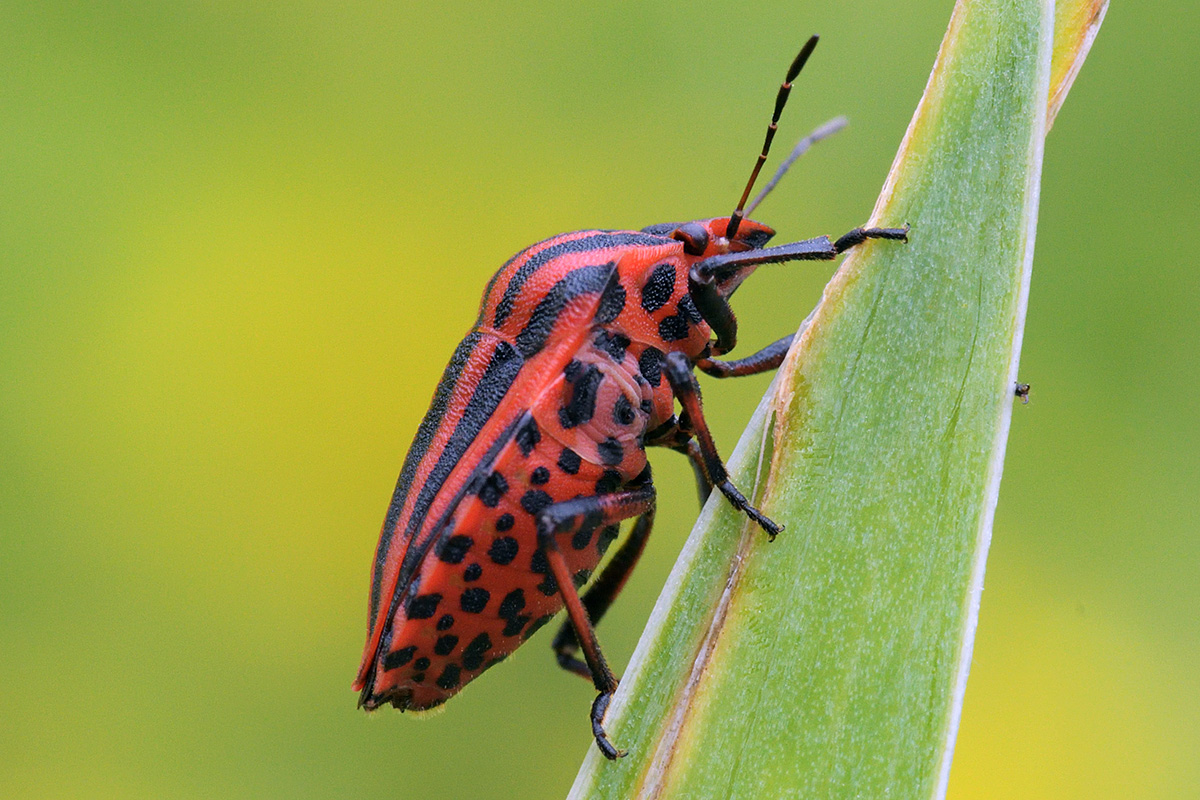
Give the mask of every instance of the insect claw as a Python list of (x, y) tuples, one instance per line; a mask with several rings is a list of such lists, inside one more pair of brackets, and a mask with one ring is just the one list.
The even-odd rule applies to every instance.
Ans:
[(598, 748), (607, 759), (614, 760), (625, 757), (629, 752), (618, 748), (612, 744), (603, 728), (603, 719), (612, 696), (612, 692), (602, 692), (597, 697), (592, 706), (591, 715), (593, 735)]
[(746, 513), (768, 533), (769, 541), (774, 541), (777, 535), (785, 529), (785, 526), (779, 524), (764, 515), (752, 506), (747, 506)]

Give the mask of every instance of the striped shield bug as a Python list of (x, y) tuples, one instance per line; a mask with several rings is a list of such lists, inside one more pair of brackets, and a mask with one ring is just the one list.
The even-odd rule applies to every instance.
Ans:
[[(718, 360), (736, 346), (738, 328), (728, 298), (760, 264), (830, 259), (869, 239), (906, 240), (906, 228), (857, 228), (834, 241), (825, 236), (767, 248), (774, 230), (747, 217), (800, 152), (841, 125), (833, 123), (804, 138), (749, 208), (746, 202), (766, 159), (793, 82), (818, 42), (814, 35), (795, 57), (778, 92), (763, 146), (735, 211), (728, 217), (655, 225), (638, 230), (583, 230), (556, 236), (526, 248), (503, 265), (488, 284), (474, 325), (453, 354), (406, 457), (385, 518), (373, 565), (366, 646), (354, 687), (367, 711), (388, 704), (405, 711), (436, 707), (521, 644), (565, 606), (568, 616), (551, 644), (561, 667), (592, 681), (598, 693), (589, 713), (596, 745), (609, 759), (623, 755), (607, 738), (602, 720), (618, 681), (603, 657), (594, 629), (629, 577), (651, 532), (657, 497), (645, 448), (663, 446), (687, 455), (705, 492), (715, 489), (773, 538), (782, 527), (764, 515), (731, 483), (705, 421), (694, 368), (719, 378), (763, 373), (780, 365), (793, 339), (790, 335), (739, 361)], [(580, 595), (626, 519), (636, 519), (628, 536), (584, 594)]]

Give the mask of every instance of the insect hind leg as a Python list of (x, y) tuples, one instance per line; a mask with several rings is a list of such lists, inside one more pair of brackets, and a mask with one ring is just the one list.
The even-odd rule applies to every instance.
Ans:
[[(629, 535), (581, 599), (593, 627), (599, 624), (605, 613), (620, 593), (642, 554), (652, 528), (654, 519), (654, 509), (652, 508), (638, 517)], [(570, 621), (564, 621), (551, 644), (560, 667), (592, 681), (593, 675), (585, 660), (578, 659), (579, 641)]]
[(573, 578), (557, 539), (559, 535), (571, 529), (576, 520), (609, 524), (636, 516), (643, 516), (654, 509), (656, 493), (653, 484), (647, 480), (644, 484), (630, 490), (563, 501), (550, 505), (541, 511), (537, 520), (539, 545), (546, 554), (548, 564), (566, 608), (569, 620), (586, 660), (586, 665), (598, 695), (592, 706), (590, 717), (593, 735), (598, 748), (607, 759), (614, 760), (626, 754), (612, 744), (603, 727), (604, 716), (618, 682), (603, 655), (587, 610), (574, 585)]

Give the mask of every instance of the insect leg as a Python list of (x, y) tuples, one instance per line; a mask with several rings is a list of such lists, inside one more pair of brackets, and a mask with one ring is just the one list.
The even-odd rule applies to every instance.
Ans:
[(713, 483), (706, 470), (704, 458), (699, 445), (694, 439), (689, 439), (686, 445), (672, 448), (677, 452), (685, 454), (688, 458), (693, 470), (701, 508), (706, 503), (714, 487)]
[(826, 235), (810, 239), (766, 248), (715, 255), (694, 264), (689, 272), (689, 280), (699, 283), (721, 282), (733, 276), (745, 267), (771, 263), (783, 263), (800, 260), (833, 260), (839, 253)]
[(729, 480), (727, 471), (719, 455), (703, 415), (699, 386), (691, 369), (691, 364), (682, 353), (672, 352), (665, 357), (666, 375), (695, 432), (706, 473), (716, 488), (721, 491), (734, 507), (743, 512), (765, 530), (772, 540), (782, 530), (781, 526), (765, 516), (747, 500), (744, 496)]
[(696, 361), (696, 366), (708, 375), (719, 378), (738, 377), (757, 374), (777, 368), (783, 361), (796, 335), (789, 334), (752, 355), (733, 361), (724, 361), (708, 358), (703, 358)]
[(647, 434), (646, 441), (647, 446), (662, 446), (687, 456), (692, 467), (701, 507), (705, 504), (713, 488), (713, 484), (705, 469), (704, 459), (690, 427), (685, 430), (679, 419), (673, 416), (670, 421), (654, 431)]
[(840, 237), (834, 244), (834, 248), (839, 254), (850, 248), (858, 245), (869, 239), (889, 239), (907, 242), (907, 235), (910, 229), (907, 224), (902, 228), (857, 228)]
[[(654, 509), (652, 508), (638, 518), (625, 541), (581, 599), (593, 627), (597, 625), (622, 589), (641, 556), (653, 525)], [(578, 639), (571, 624), (567, 620), (560, 628), (553, 641), (552, 646), (560, 666), (589, 680), (593, 678), (592, 672), (586, 663), (575, 656), (579, 648)]]
[(731, 278), (745, 268), (761, 264), (786, 262), (798, 260), (833, 260), (839, 252), (826, 236), (775, 247), (713, 256), (694, 264), (689, 272), (689, 294), (699, 313), (717, 337), (712, 351), (717, 355), (729, 352), (737, 345), (737, 322), (728, 302), (718, 287), (721, 282)]
[[(772, 248), (713, 256), (694, 265), (689, 273), (689, 293), (697, 309), (717, 337), (711, 352), (718, 355), (730, 352), (737, 343), (737, 321), (729, 304), (718, 288), (718, 283), (748, 266), (797, 260), (828, 260), (870, 239), (886, 239), (906, 241), (910, 229), (907, 225), (902, 228), (855, 228), (832, 243), (825, 236)], [(744, 359), (727, 363), (712, 359), (701, 359), (697, 363), (701, 370), (716, 377), (732, 377), (754, 374), (776, 368), (782, 361), (792, 339), (787, 337)]]
[(611, 523), (650, 512), (655, 503), (655, 488), (648, 482), (642, 486), (631, 490), (558, 502), (542, 510), (538, 517), (538, 539), (567, 610), (568, 616), (582, 650), (598, 695), (591, 708), (592, 732), (598, 747), (607, 759), (615, 759), (624, 755), (609, 740), (603, 728), (603, 718), (618, 682), (604, 658), (587, 611), (573, 583), (573, 578), (557, 540), (557, 535), (571, 529), (577, 517), (586, 522)]
[(713, 351), (719, 355), (731, 351), (737, 344), (737, 320), (728, 302), (720, 293), (715, 283), (710, 279), (706, 282), (697, 279), (694, 274), (689, 276), (689, 293), (697, 310), (716, 336), (716, 341), (713, 346)]

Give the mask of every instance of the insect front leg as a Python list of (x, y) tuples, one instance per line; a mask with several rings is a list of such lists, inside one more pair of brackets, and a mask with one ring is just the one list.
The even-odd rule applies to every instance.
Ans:
[[(542, 510), (537, 519), (539, 545), (546, 553), (547, 561), (567, 610), (569, 620), (586, 660), (586, 664), (598, 695), (591, 708), (592, 732), (598, 747), (607, 758), (614, 759), (626, 755), (611, 743), (603, 728), (603, 718), (618, 682), (603, 656), (588, 611), (575, 588), (572, 575), (558, 543), (558, 535), (573, 529), (577, 521), (587, 524), (606, 525), (636, 516), (652, 515), (656, 493), (652, 484), (648, 481), (643, 485), (630, 490), (558, 502)], [(648, 523), (642, 539), (650, 530)]]
[(683, 408), (694, 431), (706, 473), (716, 488), (721, 491), (734, 507), (743, 512), (765, 530), (772, 540), (784, 528), (759, 512), (729, 480), (728, 473), (719, 455), (703, 415), (699, 386), (691, 369), (691, 364), (682, 353), (672, 352), (665, 357), (666, 374), (676, 397)]
[(693, 269), (689, 275), (689, 294), (697, 310), (716, 336), (716, 340), (712, 348), (715, 354), (719, 355), (732, 351), (737, 345), (737, 320), (727, 299), (721, 295), (711, 274)]
[[(690, 276), (689, 290), (696, 306), (718, 337), (712, 351), (718, 355), (731, 351), (736, 342), (736, 321), (727, 301), (721, 297), (712, 280), (724, 271), (758, 262), (757, 252), (769, 252), (765, 250), (741, 254), (730, 254), (709, 259), (695, 267)], [(757, 374), (778, 368), (797, 334), (791, 334), (744, 358), (728, 362), (710, 358), (697, 359), (696, 364), (704, 373), (718, 378), (737, 377)], [(810, 240), (792, 245), (785, 245), (781, 250), (791, 247), (797, 251), (790, 256), (797, 259), (830, 259), (870, 239), (884, 239), (906, 241), (910, 229), (907, 225), (902, 228), (856, 228), (841, 237), (829, 247), (827, 239)], [(826, 244), (824, 248), (810, 244)]]
[(804, 260), (830, 260), (836, 258), (839, 252), (826, 236), (774, 247), (716, 255), (695, 263), (689, 271), (689, 295), (700, 314), (716, 335), (713, 351), (717, 356), (729, 352), (737, 345), (737, 322), (727, 299), (719, 288), (720, 283), (736, 276), (742, 270), (756, 265)]
[(907, 236), (910, 230), (910, 226), (906, 225), (902, 228), (856, 228), (839, 238), (834, 244), (834, 248), (839, 254), (870, 239), (887, 239), (908, 242)]

